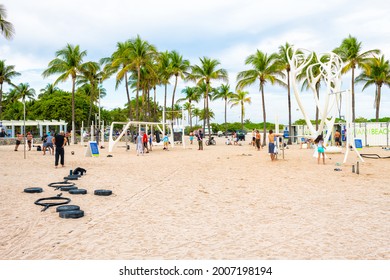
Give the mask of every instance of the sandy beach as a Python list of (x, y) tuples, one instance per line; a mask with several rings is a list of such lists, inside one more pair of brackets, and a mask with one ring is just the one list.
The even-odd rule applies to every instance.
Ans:
[[(0, 210), (0, 257), (4, 260), (51, 260), (166, 259), (272, 259), (282, 260), (299, 259), (374, 260), (390, 258), (390, 159), (365, 159), (365, 163), (360, 164), (360, 175), (352, 173), (352, 164), (356, 164), (356, 155), (351, 152), (347, 164), (338, 166), (343, 160), (344, 154), (331, 154), (324, 165), (318, 165), (311, 149), (300, 149), (298, 145), (290, 146), (285, 152), (285, 160), (280, 153), (278, 161), (272, 162), (265, 149), (257, 152), (247, 141), (241, 146), (228, 146), (223, 143), (224, 138), (218, 138), (216, 146), (207, 147), (202, 151), (197, 151), (197, 145), (176, 146), (168, 151), (163, 151), (161, 146), (155, 147), (152, 152), (143, 156), (136, 156), (134, 145), (126, 152), (124, 143), (120, 143), (108, 157), (108, 149), (101, 149), (99, 158), (84, 157), (85, 146), (65, 146), (65, 168), (54, 169), (54, 156), (35, 151), (27, 151), (27, 159), (23, 159), (23, 145), (16, 153), (13, 146), (0, 146), (1, 165)], [(54, 196), (60, 192), (46, 185), (60, 181), (75, 167), (84, 167), (88, 173), (75, 183), (78, 187), (89, 190), (87, 195), (71, 195), (62, 191), (64, 197), (68, 197), (86, 213), (81, 219), (61, 219), (54, 206), (41, 213), (42, 207), (33, 204), (38, 198)], [(363, 149), (363, 153), (374, 153), (390, 157), (390, 152), (377, 147)], [(97, 189), (111, 189), (114, 195), (105, 197), (92, 194)], [(22, 192), (27, 187), (43, 187), (44, 193), (30, 194)]]

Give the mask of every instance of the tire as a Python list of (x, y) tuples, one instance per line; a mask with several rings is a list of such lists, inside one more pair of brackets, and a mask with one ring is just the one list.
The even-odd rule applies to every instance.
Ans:
[(59, 217), (64, 218), (80, 218), (84, 216), (84, 211), (80, 210), (72, 210), (70, 211), (63, 211), (59, 212)]
[(24, 192), (29, 193), (39, 193), (43, 192), (43, 189), (38, 187), (36, 188), (26, 188), (25, 187)]
[(62, 205), (64, 206), (59, 206), (56, 208), (56, 212), (68, 211), (79, 210), (80, 210), (80, 207), (76, 205)]
[(83, 189), (73, 189), (68, 191), (70, 192), (68, 193), (73, 194), (83, 194), (81, 195), (87, 194), (87, 190)]
[(113, 193), (112, 192), (111, 190), (105, 190), (101, 189), (99, 190), (95, 190), (94, 193), (95, 195), (102, 196), (109, 196)]
[(67, 191), (76, 190), (79, 188), (75, 186), (63, 186), (65, 187), (61, 187), (60, 190), (63, 191)]

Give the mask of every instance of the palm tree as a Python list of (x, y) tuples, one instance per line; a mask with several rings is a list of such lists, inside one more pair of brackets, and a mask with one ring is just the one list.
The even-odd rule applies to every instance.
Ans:
[(130, 41), (123, 42), (125, 43), (118, 42), (116, 51), (111, 55), (111, 57), (100, 60), (100, 63), (105, 65), (103, 70), (109, 75), (117, 72), (115, 89), (118, 89), (122, 81), (126, 82), (125, 83), (125, 87), (127, 98), (129, 109), (129, 119), (132, 120), (132, 111), (131, 100), (129, 91), (128, 78), (128, 66), (131, 62), (131, 58), (129, 54)]
[[(28, 83), (20, 83), (19, 85), (14, 87), (14, 91), (13, 89), (8, 97), (10, 102), (14, 102), (20, 99), (22, 99), (23, 106), (24, 110), (23, 109), (24, 115), (24, 120), (25, 118), (25, 111), (26, 113), (25, 107), (25, 103), (26, 99), (32, 99), (35, 95), (35, 91), (32, 87), (31, 89)], [(23, 133), (25, 136), (25, 126), (24, 129)]]
[(200, 58), (201, 64), (200, 66), (196, 65), (191, 67), (192, 72), (190, 76), (189, 75), (190, 79), (197, 80), (198, 84), (205, 83), (206, 85), (206, 90), (204, 98), (205, 102), (204, 110), (206, 114), (203, 123), (203, 129), (205, 129), (206, 121), (208, 129), (209, 137), (211, 139), (210, 122), (209, 114), (210, 112), (208, 103), (210, 88), (210, 84), (212, 80), (221, 80), (227, 82), (228, 80), (228, 75), (226, 70), (222, 68), (218, 69), (217, 68), (220, 64), (219, 60), (212, 59), (205, 57)]
[(255, 83), (258, 78), (259, 80), (260, 89), (262, 100), (263, 122), (263, 146), (266, 142), (266, 112), (265, 108), (264, 87), (266, 82), (268, 81), (272, 84), (276, 83), (285, 86), (285, 83), (276, 76), (284, 76), (280, 69), (280, 65), (278, 62), (278, 55), (275, 53), (269, 55), (258, 50), (257, 49), (256, 53), (251, 55), (246, 58), (245, 65), (251, 65), (252, 69), (243, 71), (238, 73), (237, 78), (238, 82), (236, 88), (238, 89), (242, 89)]
[(15, 31), (13, 26), (12, 23), (9, 22), (4, 19), (7, 17), (7, 12), (3, 4), (0, 4), (0, 29), (2, 34), (5, 38), (9, 40), (13, 38)]
[[(185, 76), (185, 74), (189, 74), (185, 71), (190, 67), (190, 64), (188, 60), (184, 60), (182, 56), (177, 51), (173, 51), (169, 53), (170, 59), (170, 69), (171, 73), (175, 76), (175, 82), (172, 97), (172, 106), (171, 110), (173, 111), (174, 110), (175, 98), (175, 94), (177, 86), (178, 79), (179, 75), (183, 80)], [(173, 122), (173, 117), (172, 120)]]
[(53, 84), (49, 83), (48, 83), (45, 88), (44, 88), (40, 90), (40, 94), (38, 95), (38, 99), (44, 97), (42, 96), (54, 94), (58, 89), (59, 91), (59, 88), (54, 86)]
[(192, 114), (195, 118), (195, 125), (198, 125), (198, 118), (202, 117), (201, 116), (201, 110), (199, 108), (195, 108), (192, 110)]
[(192, 119), (192, 115), (191, 113), (194, 108), (195, 108), (194, 105), (189, 102), (187, 102), (183, 104), (183, 109), (187, 111), (188, 113), (188, 117), (190, 121), (190, 131), (192, 131), (192, 122), (191, 117)]
[(7, 66), (5, 63), (5, 60), (0, 60), (0, 119), (2, 119), (2, 109), (3, 89), (3, 83), (5, 82), (10, 85), (13, 85), (11, 81), (11, 79), (16, 78), (14, 77), (20, 76), (20, 73), (15, 71), (15, 66), (11, 65)]
[(226, 84), (222, 84), (220, 87), (216, 88), (213, 95), (212, 100), (221, 99), (223, 99), (225, 104), (224, 123), (225, 121), (225, 135), (227, 135), (227, 104), (234, 93), (230, 91), (230, 85)]
[(243, 122), (245, 114), (245, 103), (251, 104), (251, 99), (252, 98), (248, 97), (249, 92), (240, 90), (238, 90), (237, 93), (233, 93), (231, 97), (231, 104), (232, 102), (231, 108), (239, 105), (241, 110), (241, 129), (244, 129), (244, 122)]
[[(158, 71), (158, 75), (160, 82), (160, 83), (164, 85), (164, 98), (163, 111), (163, 115), (162, 117), (163, 119), (164, 124), (166, 120), (166, 111), (167, 91), (167, 85), (169, 84), (169, 80), (172, 74), (170, 59), (171, 59), (168, 51), (164, 51), (166, 52), (160, 52), (158, 56), (158, 68), (157, 66)], [(164, 135), (165, 133), (165, 124), (163, 128), (164, 130)]]
[(335, 53), (339, 55), (346, 64), (342, 69), (342, 73), (347, 73), (350, 69), (352, 72), (351, 84), (352, 90), (352, 121), (356, 120), (355, 119), (355, 92), (354, 88), (355, 78), (355, 69), (356, 67), (360, 68), (364, 68), (365, 62), (366, 64), (368, 58), (374, 54), (379, 54), (380, 50), (377, 49), (371, 50), (361, 53), (362, 43), (358, 41), (356, 37), (349, 36), (344, 39), (339, 47), (334, 50)]
[(72, 79), (72, 128), (71, 141), (73, 145), (75, 142), (75, 92), (76, 80), (77, 76), (81, 73), (83, 66), (83, 58), (87, 55), (87, 51), (80, 51), (79, 45), (74, 46), (70, 44), (67, 44), (66, 47), (56, 52), (56, 58), (49, 62), (48, 67), (43, 73), (43, 77), (47, 77), (54, 74), (61, 74), (54, 83), (54, 85), (58, 84), (59, 82), (63, 82), (67, 81), (69, 77)]
[[(189, 108), (192, 108), (193, 104), (192, 106), (192, 101), (199, 102), (201, 95), (199, 91), (198, 91), (196, 87), (192, 87), (186, 86), (181, 92), (185, 94), (186, 96), (183, 98), (177, 100), (178, 103), (186, 101), (188, 101), (189, 105)], [(190, 130), (192, 130), (192, 109), (188, 111), (189, 115), (190, 126)]]
[[(130, 41), (129, 51), (129, 55), (131, 59), (131, 63), (126, 68), (126, 70), (132, 70), (136, 71), (137, 75), (136, 101), (139, 97), (140, 84), (141, 76), (141, 67), (150, 67), (151, 64), (148, 64), (149, 61), (156, 56), (157, 52), (156, 47), (141, 39), (139, 35), (134, 39)], [(136, 117), (139, 121), (139, 107), (137, 101), (136, 106)], [(155, 71), (151, 67), (150, 71)]]
[(384, 55), (380, 57), (375, 57), (370, 59), (366, 65), (363, 72), (357, 77), (355, 81), (359, 83), (361, 82), (365, 83), (362, 90), (366, 89), (369, 85), (375, 85), (376, 87), (375, 105), (376, 111), (376, 122), (379, 118), (379, 111), (381, 95), (381, 89), (384, 84), (390, 87), (390, 67), (389, 60), (385, 60)]
[[(290, 135), (292, 131), (291, 107), (291, 103), (290, 84), (290, 70), (291, 70), (289, 62), (289, 58), (291, 58), (293, 50), (292, 47), (294, 47), (287, 42), (286, 41), (285, 45), (281, 45), (279, 48), (279, 61), (281, 64), (282, 70), (285, 70), (287, 74), (287, 85), (288, 105), (289, 130)], [(292, 143), (292, 137), (288, 137), (288, 142), (287, 144), (291, 145)]]

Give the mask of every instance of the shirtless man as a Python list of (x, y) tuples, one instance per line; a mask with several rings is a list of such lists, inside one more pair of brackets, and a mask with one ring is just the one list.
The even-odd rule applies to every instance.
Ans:
[(18, 132), (17, 134), (16, 145), (14, 151), (17, 151), (19, 146), (20, 145), (22, 140), (23, 140), (24, 135)]
[(268, 139), (269, 142), (268, 147), (268, 151), (270, 155), (272, 161), (276, 160), (275, 159), (275, 140), (277, 136), (282, 136), (284, 135), (280, 134), (273, 133), (273, 130), (269, 130)]
[(29, 133), (28, 131), (27, 135), (27, 139), (28, 147), (29, 149), (27, 150), (31, 151), (31, 148), (33, 136), (30, 131)]

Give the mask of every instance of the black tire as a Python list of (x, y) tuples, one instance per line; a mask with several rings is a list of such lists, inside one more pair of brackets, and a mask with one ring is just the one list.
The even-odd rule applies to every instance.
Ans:
[(99, 190), (95, 190), (94, 193), (95, 195), (102, 196), (108, 196), (112, 194), (112, 191), (110, 190), (105, 190), (101, 189)]
[(39, 193), (43, 192), (43, 189), (38, 187), (32, 187), (30, 188), (26, 188), (25, 187), (24, 192), (29, 193)]
[(69, 190), (69, 193), (72, 194), (87, 194), (87, 190), (83, 189), (72, 189), (74, 190)]
[(66, 180), (78, 180), (79, 176), (75, 175), (77, 176), (70, 175), (66, 177), (63, 178)]
[(80, 207), (76, 205), (62, 205), (64, 206), (59, 206), (56, 208), (56, 212), (68, 211), (79, 210), (80, 210)]
[(64, 186), (66, 187), (61, 187), (60, 190), (63, 191), (67, 191), (76, 190), (79, 188), (75, 186)]
[(80, 210), (73, 210), (71, 211), (63, 211), (59, 212), (59, 217), (64, 218), (80, 218), (84, 216), (84, 211)]

